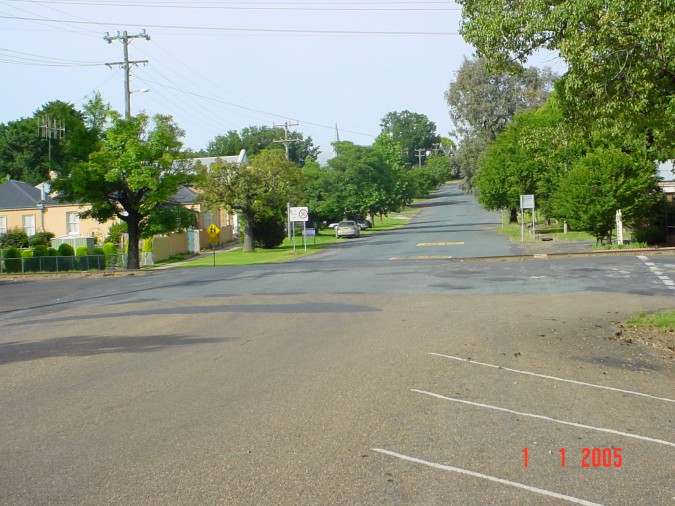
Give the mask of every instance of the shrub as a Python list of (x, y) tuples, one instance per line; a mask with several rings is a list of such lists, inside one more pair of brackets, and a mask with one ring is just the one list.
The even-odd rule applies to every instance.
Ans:
[(22, 268), (21, 253), (19, 249), (11, 247), (4, 251), (4, 270), (9, 273), (21, 272)]
[(114, 243), (110, 242), (106, 242), (103, 247), (104, 253), (104, 254), (109, 255), (117, 254), (119, 253), (119, 249), (118, 248)]
[(49, 247), (43, 244), (39, 244), (34, 247), (33, 252), (33, 256), (35, 257), (48, 256), (49, 254)]
[(76, 256), (85, 256), (90, 254), (89, 250), (87, 246), (79, 246), (76, 251)]
[(66, 243), (63, 243), (57, 248), (58, 256), (74, 256), (75, 250), (74, 252), (74, 248), (71, 245)]
[(28, 247), (28, 236), (23, 230), (19, 228), (11, 229), (6, 233), (2, 235), (2, 242), (0, 245), (0, 247), (7, 248), (21, 248)]
[(100, 247), (95, 247), (92, 253), (94, 255), (105, 255), (105, 251), (104, 249)]
[(23, 272), (34, 272), (39, 271), (40, 267), (40, 257), (33, 258), (33, 250), (24, 250), (20, 252), (23, 259)]
[(55, 248), (51, 247), (49, 247), (48, 250), (48, 256), (57, 256), (58, 252)]
[(253, 233), (255, 245), (264, 249), (272, 249), (282, 244), (286, 236), (285, 229), (285, 219), (281, 216), (274, 213), (257, 213), (253, 225)]
[(51, 240), (56, 236), (50, 232), (39, 232), (31, 236), (28, 240), (28, 244), (31, 248), (39, 245), (43, 245), (49, 247), (51, 243)]
[(121, 235), (128, 232), (128, 230), (126, 222), (119, 222), (111, 225), (108, 231), (108, 234), (104, 241), (106, 243), (120, 244), (121, 240)]

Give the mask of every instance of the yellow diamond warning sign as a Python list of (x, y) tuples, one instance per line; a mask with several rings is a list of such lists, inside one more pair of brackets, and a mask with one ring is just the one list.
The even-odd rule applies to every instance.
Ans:
[(220, 229), (214, 224), (211, 224), (207, 229), (206, 231), (210, 237), (212, 243), (213, 242), (218, 242), (218, 234), (220, 233)]

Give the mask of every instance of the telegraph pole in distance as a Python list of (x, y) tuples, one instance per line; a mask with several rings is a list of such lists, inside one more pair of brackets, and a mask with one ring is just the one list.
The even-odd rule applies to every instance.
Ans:
[(48, 139), (48, 155), (50, 167), (50, 176), (51, 178), (52, 150), (52, 139), (60, 139), (65, 137), (65, 128), (62, 121), (43, 116), (39, 118), (39, 132), (41, 137)]
[(289, 148), (290, 143), (302, 140), (298, 138), (289, 138), (289, 127), (298, 126), (298, 123), (291, 123), (287, 121), (283, 125), (279, 125), (273, 124), (273, 128), (284, 128), (284, 139), (277, 140), (273, 140), (273, 142), (282, 143), (284, 144), (286, 153), (286, 159), (288, 160), (290, 159)]
[(425, 156), (426, 150), (425, 148), (417, 148), (419, 149), (415, 149), (416, 155), (418, 158), (418, 167), (421, 168), (421, 161), (423, 156)]
[(108, 31), (103, 38), (110, 44), (114, 40), (121, 40), (123, 44), (124, 58), (123, 62), (106, 63), (111, 69), (113, 65), (120, 65), (125, 71), (125, 118), (127, 119), (131, 118), (130, 96), (131, 96), (130, 85), (130, 66), (135, 65), (140, 63), (147, 64), (148, 60), (129, 61), (128, 54), (128, 47), (130, 39), (139, 38), (144, 38), (150, 41), (150, 37), (144, 29), (140, 34), (132, 35), (128, 35), (127, 31), (118, 32), (116, 36), (110, 36)]

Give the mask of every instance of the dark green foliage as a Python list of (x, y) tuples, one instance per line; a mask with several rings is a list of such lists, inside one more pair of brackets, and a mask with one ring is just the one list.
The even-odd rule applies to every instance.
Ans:
[(6, 234), (2, 235), (2, 242), (0, 243), (0, 247), (5, 248), (23, 248), (28, 247), (28, 236), (21, 228), (15, 228), (8, 230)]
[(282, 244), (285, 237), (285, 218), (279, 213), (271, 211), (265, 212), (257, 213), (253, 221), (253, 233), (255, 246), (265, 249), (272, 249)]
[(40, 244), (39, 244), (34, 247), (33, 252), (33, 256), (35, 257), (48, 256), (49, 254), (49, 249), (46, 245)]
[(21, 253), (19, 249), (11, 247), (4, 251), (3, 257), (4, 259), (4, 271), (10, 273), (14, 273), (21, 272), (22, 268)]
[(28, 244), (31, 248), (39, 245), (50, 246), (52, 240), (55, 236), (55, 234), (48, 232), (39, 232), (31, 236), (28, 240)]
[(57, 248), (58, 256), (74, 256), (75, 251), (73, 247), (67, 243), (63, 243)]
[(48, 250), (48, 256), (57, 256), (58, 252), (55, 248), (51, 247), (49, 247)]
[(399, 112), (395, 111), (389, 113), (382, 119), (380, 124), (383, 133), (389, 136), (395, 142), (397, 142), (403, 151), (408, 165), (413, 166), (418, 164), (416, 149), (431, 150), (435, 145), (439, 143), (441, 139), (436, 132), (436, 124), (428, 119), (426, 115), (412, 112), (406, 110)]

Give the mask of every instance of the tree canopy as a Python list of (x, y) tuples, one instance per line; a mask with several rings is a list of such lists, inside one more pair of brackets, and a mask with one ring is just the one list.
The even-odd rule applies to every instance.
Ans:
[(193, 177), (191, 171), (180, 162), (183, 131), (175, 124), (170, 116), (156, 115), (151, 120), (143, 114), (123, 120), (117, 112), (110, 112), (110, 126), (106, 129), (99, 149), (90, 154), (88, 162), (57, 169), (57, 177), (52, 183), (52, 188), (58, 192), (59, 200), (88, 203), (92, 207), (82, 215), (89, 216), (102, 222), (116, 217), (127, 224), (129, 237), (128, 268), (139, 269), (138, 239), (147, 234), (173, 231), (191, 225), (191, 212), (172, 202), (172, 198), (180, 187), (189, 183)]
[[(263, 150), (274, 149), (285, 150), (284, 145), (278, 141), (285, 138), (285, 133), (283, 127), (251, 126), (243, 129), (239, 132), (232, 130), (223, 135), (219, 135), (209, 142), (206, 151), (209, 156), (218, 156), (237, 155), (242, 149), (246, 150), (249, 157), (258, 154)], [(319, 153), (319, 148), (314, 146), (311, 137), (304, 138), (302, 133), (295, 131), (289, 131), (288, 138), (296, 140), (289, 143), (289, 159), (302, 168), (306, 159), (316, 160)]]
[(580, 127), (590, 129), (599, 128), (616, 138), (637, 137), (653, 150), (656, 158), (671, 158), (675, 156), (675, 36), (675, 11), (672, 0), (593, 0), (583, 1), (531, 0), (524, 2), (496, 2), (492, 0), (457, 0), (463, 7), (463, 20), (461, 32), (465, 39), (476, 47), (480, 56), (488, 59), (493, 68), (501, 71), (513, 69), (513, 61), (524, 63), (534, 52), (542, 49), (557, 52), (568, 65), (568, 71), (556, 86), (565, 112)]
[(266, 149), (251, 157), (247, 165), (231, 163), (218, 159), (208, 167), (198, 165), (199, 177), (197, 184), (201, 191), (200, 200), (208, 206), (224, 208), (240, 212), (244, 220), (244, 252), (254, 251), (254, 226), (259, 216), (272, 217), (283, 214), (286, 208), (286, 203), (292, 200), (299, 192), (302, 175), (297, 165), (287, 160), (283, 151), (276, 149)]
[(392, 139), (400, 145), (409, 166), (417, 164), (418, 160), (416, 150), (421, 149), (425, 150), (433, 148), (435, 144), (440, 143), (440, 137), (436, 132), (436, 124), (428, 119), (426, 115), (412, 112), (405, 110), (400, 112), (395, 111), (387, 114), (382, 118), (380, 125), (382, 129), (382, 133), (389, 135)]

